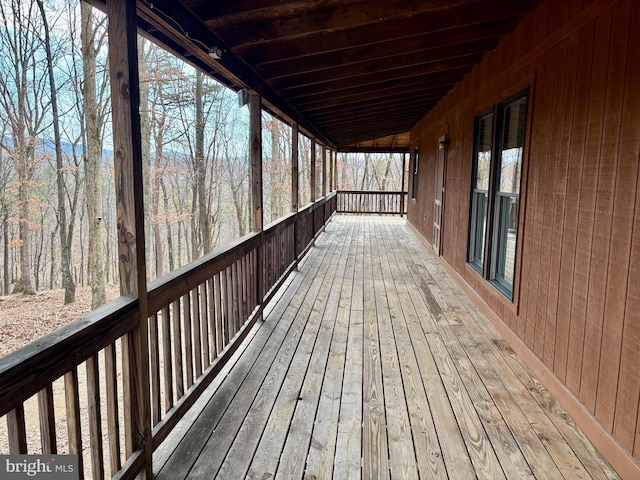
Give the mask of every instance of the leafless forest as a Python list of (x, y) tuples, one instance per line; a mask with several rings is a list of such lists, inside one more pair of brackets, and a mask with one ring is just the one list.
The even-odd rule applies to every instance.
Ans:
[[(0, 0), (0, 295), (32, 294), (44, 290), (64, 289), (64, 303), (74, 303), (76, 286), (90, 286), (93, 309), (106, 301), (105, 285), (118, 284), (115, 200), (112, 158), (110, 96), (107, 62), (108, 42), (105, 16), (82, 2), (67, 0)], [(237, 94), (140, 36), (138, 44), (141, 85), (141, 119), (145, 182), (145, 230), (148, 278), (153, 280), (249, 232), (248, 107), (238, 107)], [(291, 211), (291, 126), (263, 112), (263, 167), (265, 222), (273, 221)], [(376, 190), (400, 190), (402, 156), (337, 154), (337, 188)], [(310, 202), (310, 163), (312, 140), (301, 134), (299, 160), (300, 206)], [(318, 193), (322, 177), (322, 147), (316, 146)]]

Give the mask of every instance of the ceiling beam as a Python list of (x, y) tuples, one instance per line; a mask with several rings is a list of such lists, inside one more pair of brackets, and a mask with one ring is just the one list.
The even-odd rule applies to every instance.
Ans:
[(407, 67), (377, 72), (373, 75), (370, 73), (365, 73), (335, 80), (329, 80), (322, 82), (315, 81), (312, 76), (306, 77), (306, 84), (296, 83), (290, 83), (286, 85), (280, 85), (278, 88), (282, 90), (285, 96), (296, 95), (303, 87), (312, 85), (315, 91), (324, 91), (335, 90), (363, 85), (402, 78), (406, 79), (415, 76), (454, 70), (465, 67), (470, 67), (480, 62), (482, 58), (482, 54), (473, 54), (465, 56), (421, 65), (414, 65)]
[(318, 70), (312, 70), (313, 67), (301, 66), (302, 72), (293, 72), (296, 62), (292, 62), (292, 68), (287, 71), (282, 71), (278, 69), (263, 69), (259, 74), (269, 82), (275, 88), (293, 84), (302, 85), (336, 80), (364, 74), (376, 74), (390, 70), (396, 70), (402, 68), (424, 66), (426, 71), (429, 71), (429, 66), (438, 62), (445, 61), (476, 54), (482, 54), (496, 48), (498, 41), (495, 37), (473, 42), (469, 42), (449, 47), (429, 48), (414, 52), (402, 53), (389, 57), (366, 61), (357, 61), (353, 59), (349, 62), (335, 64), (329, 68)]
[(409, 153), (410, 150), (409, 147), (386, 147), (382, 146), (370, 147), (350, 146), (346, 146), (338, 149), (338, 153), (377, 153), (382, 154), (405, 153)]
[(361, 102), (351, 105), (346, 105), (343, 107), (334, 107), (328, 110), (317, 111), (307, 114), (308, 118), (313, 121), (319, 119), (328, 117), (332, 119), (338, 119), (344, 117), (350, 117), (353, 115), (363, 114), (386, 107), (390, 106), (399, 110), (424, 103), (428, 101), (441, 99), (442, 95), (437, 93), (423, 93), (425, 94), (405, 95), (398, 95), (382, 99), (375, 102)]
[(442, 97), (453, 87), (453, 84), (449, 84), (431, 88), (422, 88), (418, 85), (412, 87), (383, 90), (373, 94), (367, 93), (344, 98), (338, 98), (332, 101), (318, 102), (311, 104), (299, 106), (300, 111), (306, 116), (311, 115), (311, 112), (320, 112), (328, 110), (347, 108), (355, 104), (366, 102), (371, 104), (391, 98), (411, 98), (416, 95), (422, 96), (427, 95)]
[[(285, 38), (290, 39), (298, 39), (313, 35), (318, 32), (329, 33), (361, 26), (382, 24), (387, 19), (404, 19), (419, 15), (425, 16), (459, 7), (469, 8), (475, 3), (481, 3), (483, 0), (424, 0), (420, 2), (408, 2), (404, 0), (386, 0), (388, 1), (343, 2), (286, 16), (273, 16), (267, 21), (263, 19), (250, 20), (241, 24), (236, 21), (228, 23), (220, 17), (206, 21), (207, 26), (220, 34), (223, 38), (228, 34), (234, 38), (233, 46), (255, 44)], [(202, 15), (209, 15), (203, 11)]]
[(295, 91), (293, 96), (289, 90), (287, 97), (291, 101), (295, 100), (296, 105), (325, 101), (335, 98), (348, 97), (358, 94), (372, 93), (373, 94), (390, 89), (401, 87), (407, 85), (421, 84), (428, 88), (440, 85), (444, 83), (457, 83), (470, 69), (469, 65), (456, 69), (452, 69), (441, 72), (429, 73), (422, 75), (416, 75), (409, 78), (394, 78), (385, 80), (378, 82), (369, 83), (362, 85), (349, 86), (345, 88), (339, 88), (325, 89), (319, 92), (311, 86), (307, 87), (303, 87)]
[[(455, 45), (483, 40), (489, 38), (495, 38), (509, 31), (512, 27), (512, 21), (501, 20), (499, 21), (434, 32), (428, 32), (400, 40), (390, 38), (378, 43), (361, 45), (351, 48), (313, 54), (300, 57), (286, 58), (272, 61), (258, 60), (255, 66), (259, 74), (265, 71), (277, 71), (280, 76), (307, 71), (314, 71), (354, 63), (354, 58), (359, 62), (369, 61), (414, 52), (424, 52), (429, 49), (435, 49), (444, 47), (449, 48)], [(313, 45), (307, 45), (310, 49)], [(296, 45), (302, 43), (298, 41)]]
[[(234, 43), (230, 44), (236, 52), (251, 64), (264, 63), (318, 54), (386, 42), (390, 39), (401, 39), (415, 36), (416, 32), (436, 32), (466, 27), (491, 22), (514, 19), (529, 8), (533, 0), (526, 0), (515, 2), (511, 0), (498, 0), (498, 4), (491, 0), (487, 0), (468, 6), (461, 6), (438, 12), (399, 19), (390, 19), (374, 26), (363, 26), (335, 32), (330, 35), (320, 33), (308, 36), (303, 40), (291, 41), (284, 39), (244, 46)], [(230, 42), (235, 33), (229, 30), (228, 35)]]
[[(246, 87), (261, 96), (266, 103), (279, 112), (289, 121), (300, 125), (329, 146), (334, 146), (323, 133), (312, 124), (288, 103), (270, 86), (261, 78), (216, 35), (212, 32), (189, 10), (182, 3), (169, 0), (154, 0), (153, 3), (138, 2), (138, 15), (151, 25), (163, 32), (177, 44), (194, 54), (200, 65), (208, 67), (204, 70), (209, 74), (222, 75), (230, 81), (226, 85), (234, 84), (237, 88)], [(215, 45), (222, 50), (222, 58), (218, 60), (211, 59), (208, 50)], [(92, 4), (104, 10), (105, 6), (103, 0), (91, 0)], [(189, 31), (189, 35), (184, 34)]]

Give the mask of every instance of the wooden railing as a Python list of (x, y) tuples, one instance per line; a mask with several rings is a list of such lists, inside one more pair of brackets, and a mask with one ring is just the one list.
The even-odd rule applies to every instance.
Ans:
[(362, 214), (395, 214), (402, 215), (406, 214), (406, 198), (407, 192), (395, 191), (370, 191), (348, 190), (339, 190), (337, 193), (337, 213)]
[[(262, 232), (252, 233), (234, 244), (212, 253), (151, 283), (147, 294), (149, 318), (146, 350), (134, 358), (148, 358), (149, 380), (145, 397), (149, 403), (153, 450), (162, 442), (230, 358), (262, 313), (263, 308), (309, 248), (336, 208), (337, 197), (334, 193), (269, 226)], [(80, 478), (133, 478), (145, 469), (145, 455), (131, 446), (138, 419), (132, 417), (132, 385), (125, 380), (136, 366), (128, 347), (129, 338), (139, 324), (138, 299), (121, 297), (2, 359), (0, 370), (0, 416), (6, 416), (9, 453), (70, 453), (79, 455)], [(63, 398), (64, 408), (58, 405)]]

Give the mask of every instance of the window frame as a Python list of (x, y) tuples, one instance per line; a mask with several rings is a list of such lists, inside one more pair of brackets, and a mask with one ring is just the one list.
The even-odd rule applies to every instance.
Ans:
[[(480, 125), (482, 121), (488, 117), (491, 117), (490, 123), (491, 131), (491, 154), (493, 154), (495, 143), (494, 139), (495, 135), (495, 107), (490, 107), (474, 117), (474, 143), (472, 173), (470, 190), (471, 188), (470, 209), (469, 214), (467, 258), (468, 264), (481, 275), (484, 276), (484, 261), (486, 257), (486, 248), (487, 244), (486, 237), (488, 229), (489, 218), (490, 198), (489, 193), (491, 186), (491, 171), (493, 158), (490, 158), (489, 167), (489, 176), (487, 190), (477, 189), (479, 147), (481, 139), (480, 132)], [(484, 193), (485, 197), (484, 207), (485, 211), (485, 222), (482, 240), (482, 257), (478, 258), (479, 251), (476, 246), (478, 239), (478, 203), (476, 200), (477, 196)]]
[[(474, 144), (470, 194), (467, 257), (467, 264), (489, 282), (508, 299), (513, 303), (516, 286), (518, 263), (517, 255), (519, 243), (524, 163), (529, 131), (529, 88), (527, 87), (508, 97), (474, 117)], [(493, 114), (491, 153), (489, 168), (489, 182), (486, 200), (486, 222), (485, 226), (482, 263), (477, 261), (476, 254), (477, 228), (478, 208), (476, 196), (481, 190), (476, 189), (480, 124), (480, 120)], [(506, 118), (505, 113), (509, 107), (524, 99), (523, 108), (516, 125), (517, 139), (521, 138), (520, 152), (518, 160), (517, 192), (502, 191), (500, 183), (505, 143)], [(509, 231), (514, 231), (513, 248), (508, 249), (505, 242), (509, 242)], [(508, 260), (509, 264), (511, 281), (505, 275)], [(512, 207), (515, 198), (515, 208)]]
[(416, 200), (417, 198), (418, 171), (419, 167), (419, 147), (415, 145), (413, 155), (413, 165), (414, 167), (412, 177), (412, 189), (411, 196), (412, 200)]

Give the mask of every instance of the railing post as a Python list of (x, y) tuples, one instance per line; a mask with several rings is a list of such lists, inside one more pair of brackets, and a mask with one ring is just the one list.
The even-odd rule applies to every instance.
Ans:
[[(258, 94), (250, 93), (250, 152), (251, 174), (252, 196), (252, 223), (254, 232), (263, 232), (263, 190), (262, 167), (262, 149), (261, 116), (261, 98)], [(257, 253), (257, 293), (259, 302), (263, 303), (265, 293), (264, 240), (262, 234)]]
[(139, 322), (137, 328), (124, 337), (123, 352), (123, 370), (125, 398), (129, 399), (130, 404), (125, 406), (125, 434), (127, 457), (141, 450), (144, 462), (144, 476), (148, 479), (152, 478), (152, 442), (150, 422), (150, 411), (147, 331), (148, 307), (145, 255), (143, 182), (141, 136), (139, 106), (140, 101), (137, 54), (137, 20), (136, 3), (124, 0), (107, 0), (110, 78), (112, 101), (114, 164), (117, 210), (117, 230), (121, 295), (138, 296)]

